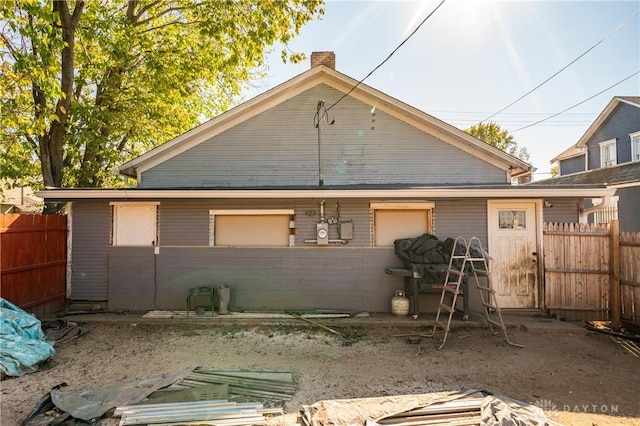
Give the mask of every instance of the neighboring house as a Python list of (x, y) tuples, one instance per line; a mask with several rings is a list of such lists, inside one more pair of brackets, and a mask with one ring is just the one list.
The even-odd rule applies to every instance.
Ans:
[(394, 252), (394, 240), (432, 233), (441, 239), (478, 236), (493, 257), (492, 275), (503, 308), (541, 308), (542, 290), (538, 282), (543, 220), (576, 222), (582, 200), (612, 196), (616, 191), (598, 186), (576, 187), (511, 185), (512, 180), (529, 174), (532, 166), (402, 102), (336, 71), (333, 52), (314, 52), (311, 69), (121, 166), (118, 173), (137, 180), (137, 187), (124, 189), (54, 189), (39, 193), (49, 201), (69, 201), (71, 237), (70, 299), (106, 302), (109, 310), (185, 309), (188, 288), (224, 284), (232, 288), (230, 308), (238, 310), (274, 309), (279, 310), (331, 309), (354, 311), (389, 312), (394, 291), (403, 287), (402, 278), (385, 273), (385, 268), (403, 266)]
[(608, 223), (610, 219), (619, 219), (620, 230), (624, 232), (640, 232), (640, 97), (618, 97), (613, 98), (576, 144), (550, 161), (559, 165), (560, 177), (534, 182), (534, 184), (549, 185), (586, 185), (601, 184), (617, 190), (616, 195), (606, 200), (606, 206), (599, 206), (595, 209), (588, 208), (592, 204), (590, 200), (585, 201), (586, 213), (594, 210), (593, 215), (585, 216), (581, 219), (593, 223)]
[(42, 213), (43, 200), (35, 195), (35, 194), (31, 187), (19, 186), (12, 186), (11, 182), (3, 181), (0, 193), (0, 214), (25, 214)]

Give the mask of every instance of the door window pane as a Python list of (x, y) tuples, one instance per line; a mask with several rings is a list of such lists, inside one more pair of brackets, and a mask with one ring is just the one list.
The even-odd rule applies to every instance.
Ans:
[(498, 225), (499, 229), (513, 229), (526, 230), (526, 210), (500, 210), (498, 215), (499, 223)]

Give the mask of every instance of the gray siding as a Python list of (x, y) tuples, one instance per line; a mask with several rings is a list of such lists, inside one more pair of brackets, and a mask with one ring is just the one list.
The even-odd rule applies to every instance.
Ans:
[(585, 171), (585, 156), (578, 156), (580, 157), (575, 157), (563, 160), (561, 160), (559, 166), (560, 170), (559, 171), (561, 176), (579, 172)]
[(387, 266), (401, 266), (392, 249), (374, 248), (312, 248), (162, 248), (154, 264), (152, 249), (111, 248), (111, 258), (114, 264), (111, 270), (109, 310), (185, 309), (188, 289), (192, 287), (226, 285), (231, 288), (230, 308), (237, 311), (252, 309), (294, 310), (313, 309), (386, 312), (390, 311), (390, 302), (395, 290), (403, 288), (403, 279), (383, 273)]
[[(225, 284), (232, 288), (231, 308), (235, 310), (271, 309), (275, 310), (330, 309), (360, 311), (388, 312), (394, 291), (403, 288), (402, 278), (383, 273), (386, 267), (400, 267), (401, 263), (391, 248), (370, 248), (370, 200), (341, 200), (338, 210), (336, 200), (325, 200), (325, 220), (339, 215), (341, 221), (354, 220), (355, 238), (346, 245), (333, 244), (327, 247), (305, 244), (303, 240), (315, 238), (315, 225), (319, 220), (320, 200), (159, 200), (160, 204), (160, 252), (154, 256), (152, 247), (109, 247), (110, 214), (108, 202), (79, 202), (74, 205), (73, 228), (74, 234), (73, 253), (72, 298), (78, 300), (108, 300), (108, 309), (139, 311), (155, 309), (185, 309), (188, 288)], [(288, 208), (295, 210), (298, 231), (295, 248), (242, 248), (208, 247), (209, 209)], [(483, 199), (435, 200), (434, 233), (438, 238), (477, 237), (487, 246), (487, 200)], [(553, 201), (553, 207), (544, 209), (544, 220), (558, 222), (576, 222), (577, 199)], [(331, 238), (337, 238), (337, 226), (330, 226)]]
[(555, 199), (551, 201), (553, 207), (543, 207), (543, 222), (564, 223), (577, 223), (579, 220), (578, 212), (579, 208), (580, 200), (576, 199)]
[(618, 208), (618, 215), (621, 232), (640, 232), (640, 187), (634, 187), (630, 188), (626, 188), (618, 189), (616, 195), (619, 195)]
[(631, 161), (631, 145), (629, 133), (640, 131), (640, 108), (624, 103), (620, 103), (612, 112), (607, 120), (603, 123), (595, 134), (587, 141), (588, 153), (588, 169), (593, 169), (600, 168), (600, 147), (598, 143), (613, 139), (617, 139), (617, 160), (618, 164)]
[(110, 232), (110, 208), (108, 201), (88, 201), (72, 203), (72, 248), (71, 271), (71, 300), (105, 301), (108, 299), (108, 277), (109, 263), (108, 256)]
[[(160, 245), (165, 246), (209, 246), (209, 210), (216, 209), (293, 209), (295, 213), (297, 233), (295, 237), (295, 246), (308, 246), (305, 240), (315, 239), (316, 225), (320, 220), (320, 207), (321, 199), (315, 200), (161, 200), (160, 205)], [(342, 222), (352, 221), (354, 228), (354, 239), (348, 242), (348, 246), (370, 246), (370, 234), (369, 201), (365, 200), (356, 201), (332, 200), (325, 200), (325, 222), (332, 216)], [(331, 224), (329, 228), (329, 239), (339, 239), (338, 226)]]
[[(192, 187), (265, 187), (318, 186), (318, 130), (313, 126), (318, 100), (323, 99), (329, 106), (343, 94), (325, 85), (320, 85), (278, 105), (144, 172), (138, 186), (146, 188)], [(482, 160), (411, 126), (383, 112), (372, 110), (373, 106), (348, 97), (329, 111), (335, 121), (334, 125), (322, 124), (323, 175), (325, 185), (382, 184), (442, 184), (507, 183), (505, 172)]]
[(488, 223), (487, 210), (487, 200), (483, 199), (465, 199), (463, 200), (437, 201), (435, 208), (435, 234), (439, 239), (452, 238), (461, 236), (467, 239), (477, 236), (486, 248), (488, 244), (488, 234), (487, 227)]

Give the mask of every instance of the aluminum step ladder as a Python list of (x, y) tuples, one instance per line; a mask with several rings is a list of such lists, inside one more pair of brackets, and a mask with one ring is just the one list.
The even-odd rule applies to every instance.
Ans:
[[(465, 249), (466, 245), (466, 240), (462, 237), (457, 237), (454, 242), (442, 290), (438, 308), (432, 331), (427, 337), (434, 337), (439, 327), (444, 331), (444, 337), (438, 349), (444, 347), (450, 328), (452, 319), (460, 289), (465, 273), (465, 268), (468, 255), (468, 249)], [(443, 312), (447, 313), (446, 323), (442, 322), (440, 317)], [(445, 303), (446, 295), (451, 295), (450, 304)]]
[[(492, 289), (487, 256), (478, 237), (472, 237), (468, 243), (464, 237), (457, 237), (454, 242), (437, 312), (432, 331), (429, 337), (434, 337), (439, 327), (444, 331), (444, 336), (438, 350), (444, 347), (450, 330), (451, 322), (460, 288), (466, 269), (472, 273), (469, 278), (473, 278), (480, 295), (484, 318), (489, 325), (490, 331), (494, 336), (498, 333), (493, 327), (499, 327), (503, 332), (507, 343), (512, 346), (523, 347), (522, 345), (513, 342), (509, 339), (499, 306), (495, 297), (495, 290)], [(442, 322), (440, 318), (443, 311), (448, 314), (446, 323)], [(444, 303), (448, 293), (452, 295), (450, 304)], [(486, 278), (486, 286), (480, 282), (480, 277)], [(472, 246), (475, 252), (472, 253)]]
[[(504, 335), (505, 341), (510, 345), (522, 348), (525, 346), (511, 341), (508, 336), (501, 312), (500, 308), (495, 297), (496, 293), (492, 286), (488, 261), (486, 252), (484, 250), (480, 241), (477, 237), (472, 237), (469, 241), (466, 251), (466, 260), (479, 293), (485, 320), (489, 325), (490, 330), (493, 335), (499, 334), (493, 327), (499, 327)], [(480, 257), (473, 257), (471, 254), (472, 246), (480, 255)], [(480, 280), (481, 277), (487, 281), (485, 286)]]

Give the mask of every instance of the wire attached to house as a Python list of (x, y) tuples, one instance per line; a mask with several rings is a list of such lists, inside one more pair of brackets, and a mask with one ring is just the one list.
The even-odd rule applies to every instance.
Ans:
[(528, 128), (546, 121), (572, 109), (586, 102), (615, 87), (629, 79), (639, 74), (640, 74), (640, 70), (639, 70), (629, 76), (588, 98), (564, 110), (536, 122), (509, 132), (511, 134), (518, 131)]
[(383, 65), (410, 39), (421, 27), (439, 8), (443, 5), (446, 0), (442, 0), (418, 25), (388, 56), (370, 72), (366, 76), (360, 80), (346, 93), (330, 106), (325, 110), (327, 111), (331, 110), (335, 106), (354, 91), (358, 86), (362, 83)]
[(600, 40), (595, 44), (588, 49), (565, 66), (552, 75), (541, 83), (505, 107), (476, 124), (480, 124), (487, 121), (514, 105), (545, 84), (576, 62), (592, 50), (611, 36), (633, 19), (639, 15), (640, 10), (630, 17)]

